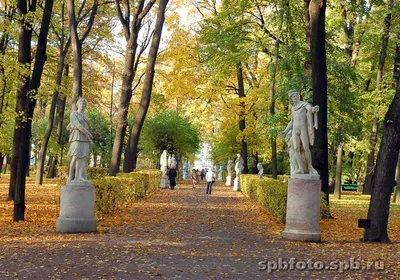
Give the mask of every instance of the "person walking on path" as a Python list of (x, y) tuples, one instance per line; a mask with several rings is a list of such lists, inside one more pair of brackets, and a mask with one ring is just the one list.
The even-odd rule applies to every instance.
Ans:
[(168, 172), (168, 175), (170, 184), (170, 188), (173, 189), (176, 185), (176, 179), (177, 173), (175, 168), (170, 168)]
[(197, 179), (197, 173), (195, 169), (193, 169), (191, 174), (191, 178), (193, 187), (194, 188), (196, 187)]
[(214, 169), (212, 169), (210, 168), (207, 172), (206, 174), (207, 186), (206, 194), (211, 194), (212, 189), (212, 185), (215, 181), (215, 173)]

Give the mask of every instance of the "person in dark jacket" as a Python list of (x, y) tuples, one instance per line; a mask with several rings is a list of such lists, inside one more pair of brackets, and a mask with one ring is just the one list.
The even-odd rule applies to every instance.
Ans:
[(170, 168), (168, 172), (168, 175), (170, 184), (170, 188), (173, 190), (176, 185), (176, 180), (177, 174), (176, 169), (172, 168)]

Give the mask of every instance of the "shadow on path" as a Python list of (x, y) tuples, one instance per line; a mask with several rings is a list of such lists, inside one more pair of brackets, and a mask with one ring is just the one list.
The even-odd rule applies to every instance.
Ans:
[[(349, 262), (351, 258), (361, 258), (370, 259), (375, 253), (362, 254), (364, 244), (342, 244), (343, 248), (338, 248), (337, 244), (319, 244), (282, 241), (281, 234), (284, 226), (270, 216), (267, 210), (253, 203), (239, 192), (234, 192), (220, 182), (214, 185), (212, 195), (206, 195), (204, 182), (194, 189), (188, 184), (178, 184), (175, 190), (166, 189), (160, 190), (144, 200), (99, 223), (99, 234), (89, 234), (63, 235), (54, 233), (26, 241), (0, 243), (0, 279), (170, 279), (270, 279), (274, 278), (287, 279), (365, 279), (381, 277), (383, 272), (376, 269), (366, 270), (345, 268), (345, 262)], [(384, 270), (385, 279), (395, 275), (396, 267)], [(289, 262), (291, 258), (301, 262), (284, 267), (285, 262)], [(322, 262), (324, 268), (314, 267), (315, 262)], [(332, 263), (336, 260), (338, 267), (332, 269)]]

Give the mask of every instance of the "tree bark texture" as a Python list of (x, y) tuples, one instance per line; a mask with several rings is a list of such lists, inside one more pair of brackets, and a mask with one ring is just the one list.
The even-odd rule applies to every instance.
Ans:
[[(64, 93), (58, 95), (57, 106), (56, 120), (57, 132), (57, 140), (58, 144), (62, 147), (64, 143), (62, 142), (63, 124), (65, 115), (66, 101), (67, 97)], [(69, 64), (66, 63), (65, 66), (64, 72), (64, 76), (65, 80), (68, 80), (69, 72)], [(60, 164), (62, 164), (62, 160), (61, 159)], [(61, 157), (62, 159), (62, 155), (61, 153)]]
[(315, 142), (312, 148), (312, 160), (314, 167), (318, 172), (321, 178), (321, 191), (325, 193), (329, 203), (329, 184), (328, 161), (328, 142), (327, 119), (327, 73), (326, 58), (325, 35), (325, 20), (326, 0), (321, 1), (311, 0), (309, 8), (310, 15), (311, 37), (312, 73), (313, 104), (319, 106), (318, 121), (318, 129), (315, 133)]
[[(18, 116), (16, 120), (16, 127), (14, 131), (13, 144), (13, 153), (12, 158), (9, 197), (14, 199), (14, 221), (24, 220), (25, 208), (25, 184), (27, 170), (29, 166), (30, 152), (30, 146), (32, 119), (36, 103), (36, 98), (34, 98), (40, 85), (41, 77), (46, 59), (47, 36), (53, 7), (53, 0), (46, 0), (40, 28), (33, 69), (31, 75), (20, 75), (20, 83), (17, 90), (16, 112)], [(32, 29), (30, 23), (25, 20), (27, 12), (34, 12), (36, 9), (36, 2), (32, 2), (30, 7), (27, 1), (19, 0), (17, 4), (18, 12), (20, 16), (19, 29), (18, 62), (22, 65), (31, 65), (31, 49)]]
[(399, 88), (386, 114), (383, 124), (382, 140), (381, 143), (372, 184), (372, 191), (368, 215), (368, 219), (371, 220), (371, 227), (365, 230), (364, 235), (364, 241), (381, 242), (390, 242), (387, 231), (391, 192), (395, 175), (396, 167), (398, 159), (400, 147), (400, 91)]
[[(388, 8), (389, 12), (384, 20), (384, 32), (381, 38), (382, 44), (379, 57), (376, 86), (379, 92), (381, 89), (381, 84), (383, 79), (384, 67), (385, 62), (387, 55), (387, 50), (390, 34), (391, 22), (394, 0), (388, 0)], [(371, 194), (372, 182), (372, 176), (374, 172), (375, 164), (375, 152), (377, 141), (378, 135), (378, 131), (379, 117), (376, 111), (373, 120), (372, 130), (370, 138), (370, 151), (368, 155), (367, 168), (366, 178), (364, 184), (363, 193), (367, 194)]]
[(400, 153), (398, 159), (398, 160), (396, 168), (396, 184), (395, 191), (393, 196), (393, 200), (392, 202), (396, 203), (400, 202)]
[(59, 99), (59, 88), (61, 87), (62, 81), (63, 72), (65, 64), (65, 58), (67, 49), (63, 51), (63, 44), (61, 44), (60, 54), (59, 58), (57, 74), (56, 79), (56, 85), (55, 89), (53, 93), (52, 100), (45, 133), (39, 153), (39, 158), (37, 166), (36, 181), (36, 185), (42, 185), (43, 181), (44, 164), (45, 164), (47, 150), (53, 128), (56, 106)]
[(341, 199), (341, 187), (342, 179), (341, 181), (342, 173), (342, 160), (343, 148), (342, 144), (339, 144), (337, 153), (336, 170), (335, 183), (334, 198), (337, 199)]
[(143, 19), (154, 3), (152, 0), (144, 10), (144, 0), (139, 0), (137, 8), (133, 14), (130, 24), (126, 17), (123, 16), (118, 1), (116, 1), (117, 13), (121, 23), (123, 25), (125, 36), (127, 43), (125, 54), (124, 70), (122, 78), (122, 83), (120, 99), (117, 114), (117, 123), (112, 150), (109, 172), (109, 176), (116, 176), (120, 169), (122, 152), (127, 126), (127, 119), (129, 107), (132, 96), (132, 86), (138, 65), (136, 56), (138, 45), (138, 36), (142, 23)]
[(307, 52), (304, 64), (304, 77), (306, 84), (309, 81), (312, 69), (312, 58), (310, 52), (311, 54), (311, 32), (310, 13), (309, 9), (311, 0), (303, 0), (304, 11), (305, 25), (306, 31), (305, 29), (306, 40), (306, 44)]
[(400, 57), (400, 46), (397, 42), (394, 63), (394, 73), (396, 93), (387, 111), (383, 124), (382, 139), (375, 169), (372, 181), (372, 190), (370, 204), (368, 214), (368, 219), (371, 220), (371, 227), (364, 230), (364, 240), (376, 242), (390, 242), (387, 230), (389, 216), (390, 200), (392, 188), (396, 174), (396, 167), (399, 163), (400, 139), (400, 77), (399, 73)]
[[(73, 85), (72, 108), (74, 110), (76, 110), (76, 104), (78, 97), (82, 97), (82, 46), (84, 41), (90, 32), (93, 26), (94, 21), (97, 11), (99, 5), (98, 0), (94, 0), (93, 6), (91, 8), (91, 13), (86, 26), (85, 30), (80, 39), (78, 32), (78, 24), (80, 23), (77, 19), (75, 11), (75, 5), (74, 0), (68, 0), (67, 4), (68, 10), (69, 23), (69, 27), (71, 39), (71, 43), (73, 58)], [(82, 11), (87, 1), (83, 1), (79, 11)]]
[(142, 128), (150, 103), (153, 83), (155, 72), (155, 66), (159, 47), (162, 33), (163, 26), (165, 19), (165, 10), (169, 0), (160, 0), (155, 26), (154, 32), (151, 43), (146, 66), (146, 72), (143, 85), (141, 101), (140, 102), (139, 108), (135, 116), (133, 126), (125, 156), (125, 159), (123, 167), (123, 171), (126, 173), (131, 172), (136, 169), (136, 166), (138, 154), (138, 144)]
[[(245, 130), (246, 126), (246, 120), (245, 122), (246, 114), (246, 105), (244, 101), (242, 100), (246, 97), (245, 94), (244, 87), (243, 74), (242, 65), (240, 62), (237, 66), (237, 75), (238, 85), (239, 107), (239, 128), (242, 133)], [(243, 175), (244, 174), (248, 174), (247, 150), (247, 142), (246, 140), (243, 136), (240, 143), (241, 149), (240, 154), (244, 161)]]
[[(276, 80), (277, 66), (279, 55), (280, 42), (281, 42), (278, 38), (275, 42), (274, 51), (274, 55), (271, 70), (271, 74), (270, 97), (271, 101), (270, 106), (270, 113), (271, 115), (275, 115), (275, 90)], [(277, 179), (277, 151), (276, 138), (274, 135), (271, 141), (271, 147), (272, 151), (271, 155), (272, 175), (273, 179)], [(283, 9), (281, 12), (280, 20), (277, 37), (278, 37), (279, 39), (282, 28), (283, 22)]]

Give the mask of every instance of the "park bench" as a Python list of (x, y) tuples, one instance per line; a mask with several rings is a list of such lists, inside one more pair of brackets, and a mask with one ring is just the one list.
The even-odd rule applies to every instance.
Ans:
[(357, 191), (358, 189), (358, 184), (342, 184), (342, 190)]

